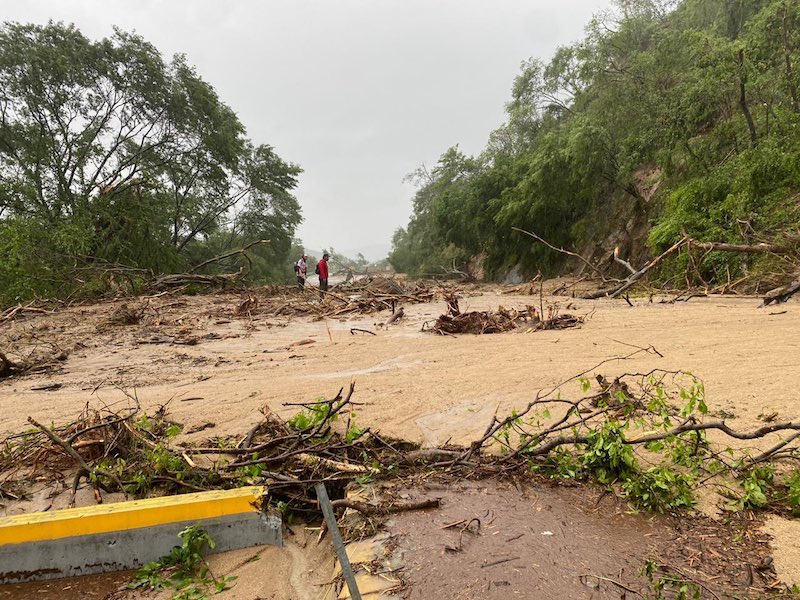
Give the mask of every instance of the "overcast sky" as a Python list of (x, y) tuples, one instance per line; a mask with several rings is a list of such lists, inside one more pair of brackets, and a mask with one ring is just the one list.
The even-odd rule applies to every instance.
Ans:
[(363, 251), (369, 258), (377, 258), (388, 249), (393, 230), (407, 223), (414, 189), (401, 180), (421, 163), (433, 164), (448, 147), (458, 144), (465, 153), (478, 153), (485, 145), (489, 132), (504, 121), (503, 109), (521, 61), (533, 56), (549, 59), (556, 47), (579, 39), (592, 15), (609, 8), (610, 0), (228, 0), (0, 0), (2, 20), (45, 23), (48, 19), (74, 23), (90, 38), (110, 36), (113, 25), (138, 32), (168, 57), (181, 51), (240, 117), (254, 143), (269, 143), (283, 158), (304, 168), (297, 194), (305, 218), (297, 234), (311, 250), (330, 246), (345, 252)]

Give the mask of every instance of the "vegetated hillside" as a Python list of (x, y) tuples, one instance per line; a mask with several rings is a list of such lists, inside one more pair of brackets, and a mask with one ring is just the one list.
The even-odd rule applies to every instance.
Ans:
[[(618, 0), (616, 14), (597, 17), (587, 26), (585, 40), (557, 50), (549, 64), (534, 58), (525, 62), (512, 87), (506, 123), (490, 134), (487, 146), (479, 156), (466, 156), (456, 147), (446, 150), (435, 167), (414, 173), (419, 185), (409, 224), (395, 232), (390, 260), (397, 270), (417, 274), (442, 272), (442, 267), (473, 268), (491, 278), (501, 278), (513, 269), (522, 274), (553, 273), (568, 266), (565, 257), (511, 228), (531, 230), (551, 243), (605, 261), (616, 244), (634, 264), (678, 241), (685, 232), (700, 241), (797, 244), (800, 212), (800, 5), (796, 0)], [(773, 256), (715, 252), (703, 259), (696, 273), (709, 282), (753, 274), (791, 270)], [(663, 280), (684, 270), (686, 253), (666, 261), (659, 274)]]
[[(156, 48), (138, 36), (117, 30), (112, 37), (93, 42), (72, 26), (54, 23), (43, 26), (7, 23), (0, 26), (0, 305), (39, 295), (88, 294), (106, 289), (115, 279), (128, 283), (160, 273), (178, 272), (262, 238), (271, 240), (250, 250), (251, 275), (257, 279), (291, 279), (291, 257), (302, 251), (292, 247), (294, 231), (301, 219), (299, 204), (292, 194), (302, 169), (281, 159), (270, 146), (252, 144), (237, 116), (180, 55), (167, 62)], [(236, 271), (240, 265), (230, 262), (214, 267)]]

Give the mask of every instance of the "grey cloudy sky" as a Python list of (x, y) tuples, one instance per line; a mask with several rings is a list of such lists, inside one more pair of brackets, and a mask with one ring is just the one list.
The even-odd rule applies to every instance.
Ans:
[(45, 23), (48, 19), (74, 23), (87, 35), (96, 39), (111, 34), (113, 25), (137, 32), (168, 56), (181, 51), (240, 117), (254, 142), (273, 144), (280, 156), (305, 168), (297, 193), (305, 218), (297, 234), (309, 248), (332, 247), (347, 252), (361, 251), (373, 259), (387, 251), (393, 231), (408, 221), (414, 189), (401, 179), (422, 163), (433, 164), (441, 153), (456, 143), (467, 153), (480, 152), (490, 132), (504, 121), (503, 106), (522, 60), (532, 56), (548, 58), (557, 46), (578, 40), (592, 15), (608, 8), (611, 0), (227, 0), (0, 0), (2, 20)]

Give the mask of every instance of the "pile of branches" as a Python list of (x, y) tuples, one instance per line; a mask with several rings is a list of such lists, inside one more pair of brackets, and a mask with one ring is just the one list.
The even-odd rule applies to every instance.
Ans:
[(50, 428), (29, 417), (32, 429), (6, 438), (0, 445), (0, 496), (16, 499), (23, 498), (33, 481), (48, 481), (61, 490), (71, 490), (69, 504), (74, 505), (76, 493), (84, 480), (92, 487), (96, 501), (102, 502), (104, 493), (123, 493), (126, 498), (231, 488), (246, 485), (268, 483), (273, 503), (282, 503), (294, 510), (317, 510), (313, 484), (323, 482), (336, 493), (355, 478), (379, 476), (382, 466), (399, 462), (409, 467), (414, 466), (416, 444), (385, 438), (370, 430), (358, 428), (352, 416), (354, 383), (345, 394), (343, 388), (332, 399), (300, 404), (301, 411), (289, 421), (282, 419), (266, 408), (262, 409), (263, 419), (241, 438), (211, 439), (201, 446), (179, 445), (172, 442), (183, 428), (169, 418), (166, 405), (151, 415), (143, 413), (135, 396), (129, 394), (130, 406), (121, 412), (85, 408), (75, 421)]
[(0, 445), (0, 494), (13, 498), (24, 496), (28, 482), (48, 481), (63, 489), (71, 489), (70, 505), (74, 504), (76, 493), (83, 479), (93, 487), (96, 500), (102, 503), (102, 491), (111, 492), (136, 493), (152, 486), (162, 485), (166, 494), (183, 488), (196, 489), (192, 484), (177, 481), (169, 468), (161, 468), (156, 463), (168, 455), (160, 453), (170, 436), (180, 431), (179, 426), (166, 418), (166, 410), (163, 406), (151, 417), (143, 415), (136, 400), (134, 406), (117, 413), (109, 409), (97, 410), (86, 406), (75, 421), (57, 426), (46, 427), (30, 416), (28, 421), (32, 427), (26, 431), (6, 438)]
[(541, 308), (539, 312), (535, 307), (527, 306), (524, 310), (508, 309), (500, 306), (497, 311), (477, 311), (461, 312), (457, 295), (449, 293), (444, 296), (447, 304), (447, 313), (439, 316), (433, 325), (424, 324), (424, 329), (428, 329), (442, 335), (449, 335), (465, 333), (478, 334), (488, 334), (505, 332), (524, 327), (527, 332), (550, 329), (563, 329), (575, 327), (584, 322), (584, 317), (570, 314), (559, 314), (557, 308), (553, 306), (549, 307), (549, 314), (545, 317)]
[(50, 352), (45, 349), (36, 349), (26, 356), (19, 359), (12, 359), (0, 350), (0, 379), (19, 375), (46, 372), (57, 369), (68, 356), (66, 352), (58, 349), (54, 349)]
[(437, 296), (437, 290), (421, 282), (405, 288), (394, 279), (381, 277), (368, 280), (362, 280), (324, 292), (309, 288), (301, 291), (296, 288), (284, 291), (281, 298), (272, 297), (271, 306), (266, 309), (267, 313), (276, 316), (312, 316), (320, 318), (341, 316), (351, 314), (370, 314), (384, 310), (396, 311), (401, 304), (431, 303)]
[[(800, 422), (771, 422), (748, 432), (734, 429), (723, 420), (709, 419), (702, 384), (688, 373), (663, 371), (588, 379), (591, 369), (547, 391), (540, 391), (526, 406), (505, 416), (494, 415), (483, 435), (466, 447), (448, 446), (421, 449), (415, 444), (392, 439), (354, 423), (354, 383), (328, 400), (298, 404), (300, 412), (286, 421), (263, 407), (263, 418), (240, 438), (215, 438), (198, 445), (173, 443), (182, 427), (168, 418), (165, 406), (151, 416), (141, 412), (137, 401), (121, 413), (85, 409), (75, 422), (50, 428), (29, 417), (32, 429), (5, 440), (0, 447), (0, 494), (13, 498), (23, 497), (33, 481), (50, 481), (71, 492), (71, 502), (83, 479), (93, 487), (96, 500), (101, 503), (103, 492), (122, 492), (128, 496), (168, 494), (266, 483), (272, 502), (286, 509), (319, 513), (313, 485), (324, 481), (334, 498), (343, 498), (348, 483), (393, 478), (436, 470), (451, 476), (478, 478), (513, 473), (522, 478), (538, 473), (558, 478), (593, 478), (613, 487), (635, 507), (644, 510), (669, 511), (692, 506), (695, 487), (716, 478), (743, 482), (739, 508), (763, 505), (752, 492), (753, 472), (777, 461), (800, 461)], [(771, 446), (755, 451), (742, 447), (743, 442), (772, 436)], [(781, 499), (792, 497), (776, 478), (768, 483)], [(379, 513), (387, 507), (353, 506), (356, 510)], [(573, 397), (566, 384), (577, 384), (582, 392)], [(648, 347), (624, 357), (656, 350)], [(725, 441), (737, 441), (734, 448), (725, 447)]]

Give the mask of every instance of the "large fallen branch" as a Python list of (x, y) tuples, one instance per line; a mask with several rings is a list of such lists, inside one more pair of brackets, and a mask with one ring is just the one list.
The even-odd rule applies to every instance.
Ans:
[[(683, 237), (664, 252), (647, 263), (642, 268), (637, 269), (619, 255), (619, 250), (615, 247), (612, 257), (615, 262), (623, 266), (630, 274), (625, 280), (612, 287), (580, 295), (581, 299), (595, 299), (605, 297), (616, 298), (623, 294), (639, 281), (665, 258), (683, 247), (690, 251), (691, 266), (697, 271), (697, 266), (691, 258), (691, 249), (696, 248), (708, 253), (717, 251), (753, 254), (772, 254), (777, 255), (798, 254), (797, 246), (769, 243), (747, 244), (737, 244), (721, 242), (700, 242), (684, 233)], [(512, 226), (512, 230), (528, 235), (549, 248), (564, 255), (575, 258), (588, 267), (605, 282), (609, 280), (601, 270), (589, 260), (577, 253), (553, 245), (535, 233)], [(764, 297), (764, 305), (774, 302), (781, 302), (800, 290), (800, 280), (790, 285), (771, 292)]]
[(252, 269), (252, 261), (246, 251), (257, 245), (270, 243), (270, 240), (262, 239), (250, 243), (241, 248), (212, 258), (202, 262), (192, 267), (187, 273), (194, 273), (204, 267), (221, 261), (234, 256), (243, 256), (248, 262)]
[(225, 288), (237, 282), (241, 278), (242, 271), (234, 273), (205, 275), (194, 273), (184, 273), (164, 275), (156, 278), (150, 286), (156, 289), (168, 287), (180, 287), (188, 285), (203, 285), (211, 287), (220, 287)]
[[(257, 245), (270, 243), (270, 240), (256, 240), (239, 249), (219, 255), (204, 261), (194, 266), (184, 273), (168, 274), (157, 277), (151, 282), (150, 286), (155, 289), (167, 287), (180, 287), (188, 285), (203, 285), (213, 287), (226, 287), (237, 282), (246, 276), (252, 269), (252, 260), (246, 251)], [(196, 272), (209, 265), (217, 263), (235, 256), (243, 256), (247, 263), (247, 270), (243, 265), (237, 272), (220, 274), (200, 274)]]
[(607, 297), (614, 298), (618, 297), (633, 286), (666, 257), (673, 253), (686, 244), (689, 238), (685, 236), (661, 254), (650, 261), (643, 267), (633, 273), (621, 284), (611, 289), (603, 290), (579, 296), (583, 299), (595, 299), (603, 297)]
[(761, 243), (753, 245), (725, 243), (721, 242), (700, 242), (688, 237), (687, 242), (689, 246), (709, 251), (720, 251), (755, 254), (785, 254), (793, 252), (793, 247), (774, 244)]
[(5, 310), (0, 313), (0, 323), (2, 323), (13, 320), (21, 315), (26, 313), (43, 314), (51, 314), (55, 311), (48, 310), (34, 306), (36, 301), (34, 300), (25, 305), (19, 304)]
[(761, 307), (766, 306), (772, 303), (776, 303), (777, 304), (785, 302), (795, 294), (800, 291), (800, 280), (797, 281), (782, 287), (772, 290), (764, 295)]
[(604, 274), (599, 268), (584, 257), (579, 254), (553, 245), (548, 242), (535, 233), (515, 227), (511, 229), (529, 236), (535, 239), (549, 248), (555, 251), (578, 259), (587, 266), (604, 281), (608, 281), (607, 280)]

